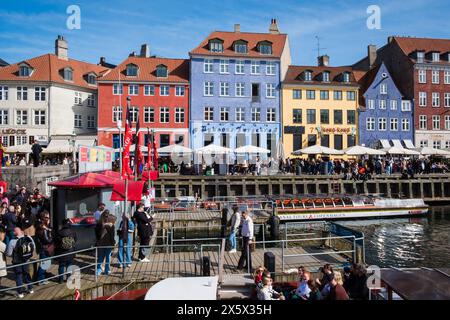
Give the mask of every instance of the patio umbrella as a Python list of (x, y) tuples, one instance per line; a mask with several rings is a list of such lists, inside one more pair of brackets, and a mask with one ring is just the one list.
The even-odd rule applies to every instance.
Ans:
[(391, 155), (420, 155), (420, 152), (408, 149), (397, 147), (394, 147), (396, 146), (390, 148), (380, 149)]
[(175, 154), (182, 153), (191, 153), (194, 151), (191, 149), (177, 144), (173, 144), (168, 146), (159, 148), (157, 150), (159, 154), (168, 154), (177, 153)]
[(24, 145), (19, 145), (8, 147), (7, 146), (5, 154), (6, 153), (30, 153), (32, 152), (31, 147), (31, 145), (27, 144), (22, 144)]
[(263, 148), (251, 145), (247, 145), (235, 149), (234, 152), (237, 153), (242, 153), (255, 154), (260, 153), (267, 154), (271, 152), (270, 150)]
[(356, 156), (359, 155), (385, 155), (386, 153), (385, 151), (374, 149), (362, 146), (354, 146), (343, 150), (346, 155)]
[(424, 148), (420, 148), (419, 150), (422, 155), (435, 155), (450, 156), (450, 151), (439, 149), (434, 148), (430, 147), (422, 147)]
[(343, 155), (344, 153), (343, 151), (330, 148), (318, 145), (314, 145), (316, 146), (312, 146), (302, 149), (292, 152), (293, 155), (300, 155), (304, 154), (311, 155), (319, 155), (317, 154), (324, 155)]
[(224, 154), (231, 153), (232, 151), (232, 149), (212, 144), (207, 145), (207, 146), (197, 149), (196, 152), (200, 154)]

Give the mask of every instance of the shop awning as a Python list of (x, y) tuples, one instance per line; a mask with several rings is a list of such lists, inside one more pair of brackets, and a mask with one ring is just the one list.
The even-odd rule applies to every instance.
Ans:
[(104, 174), (98, 173), (89, 172), (62, 180), (48, 183), (49, 186), (64, 188), (72, 188), (76, 189), (91, 188), (112, 188), (116, 183), (120, 182), (120, 180)]
[[(127, 197), (128, 201), (141, 201), (145, 182), (143, 181), (134, 181), (128, 180), (128, 192)], [(125, 181), (122, 180), (115, 183), (113, 189), (110, 201), (125, 201)]]
[(73, 148), (70, 144), (69, 140), (58, 140), (52, 139), (47, 147), (48, 148), (43, 149), (42, 153), (45, 154), (50, 154), (67, 153), (71, 153), (73, 152)]
[(382, 148), (387, 149), (391, 147), (390, 142), (389, 144), (389, 140), (385, 139), (381, 139), (380, 142), (382, 146)]
[(404, 144), (405, 144), (406, 148), (411, 149), (415, 149), (415, 147), (412, 141), (408, 139), (409, 140), (403, 140)]
[(393, 139), (392, 142), (394, 147), (401, 148), (403, 148), (403, 145), (402, 145), (400, 140), (396, 139)]
[(27, 144), (23, 144), (25, 145), (19, 145), (8, 147), (6, 149), (6, 153), (30, 153), (32, 152), (31, 145)]

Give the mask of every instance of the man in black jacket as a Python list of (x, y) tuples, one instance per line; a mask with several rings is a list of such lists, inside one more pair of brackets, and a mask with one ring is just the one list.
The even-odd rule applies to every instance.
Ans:
[[(62, 283), (64, 279), (64, 273), (66, 273), (68, 268), (72, 263), (74, 258), (74, 254), (68, 254), (75, 251), (75, 245), (77, 240), (77, 236), (75, 232), (72, 228), (70, 219), (64, 219), (62, 227), (57, 233), (55, 239), (55, 255), (65, 255), (57, 258), (59, 265), (58, 271), (60, 276), (59, 279), (59, 283)], [(69, 276), (67, 274), (67, 279)]]
[(33, 163), (34, 167), (38, 167), (40, 162), (40, 155), (42, 151), (42, 147), (40, 145), (37, 141), (34, 141), (34, 143), (32, 146), (32, 153)]
[(150, 239), (153, 234), (153, 228), (151, 223), (153, 219), (151, 215), (145, 212), (144, 208), (144, 204), (141, 203), (137, 205), (137, 210), (134, 214), (134, 218), (137, 224), (138, 235), (140, 239), (139, 256), (139, 262), (150, 262), (146, 257), (148, 250), (148, 246), (150, 242)]

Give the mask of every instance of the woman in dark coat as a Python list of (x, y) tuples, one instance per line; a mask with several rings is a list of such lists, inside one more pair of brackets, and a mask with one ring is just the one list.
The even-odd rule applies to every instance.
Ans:
[[(64, 280), (64, 276), (63, 274), (67, 272), (68, 267), (72, 264), (74, 258), (74, 254), (68, 254), (75, 251), (75, 246), (77, 239), (76, 233), (72, 230), (71, 223), (70, 219), (64, 219), (62, 228), (56, 233), (55, 240), (55, 255), (65, 255), (57, 258), (59, 265), (58, 271), (60, 276), (59, 281), (61, 284)], [(69, 277), (67, 274), (67, 278)]]
[(144, 208), (144, 204), (141, 203), (137, 205), (137, 210), (134, 215), (134, 218), (137, 224), (137, 228), (139, 239), (140, 237), (139, 260), (142, 262), (148, 262), (150, 261), (146, 258), (146, 254), (148, 250), (148, 246), (150, 242), (150, 239), (153, 234), (153, 228), (151, 223), (153, 219), (151, 215), (145, 212)]
[(97, 271), (97, 275), (101, 275), (103, 261), (105, 261), (104, 275), (108, 275), (110, 267), (110, 259), (113, 248), (115, 245), (115, 228), (114, 224), (115, 220), (113, 216), (109, 213), (109, 210), (105, 210), (102, 214), (99, 221), (96, 226), (95, 231), (97, 240), (96, 245), (98, 247)]

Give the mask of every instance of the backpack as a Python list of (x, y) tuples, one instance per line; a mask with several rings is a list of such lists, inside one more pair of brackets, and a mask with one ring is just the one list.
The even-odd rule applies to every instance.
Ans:
[(75, 239), (73, 237), (69, 236), (66, 236), (61, 239), (61, 249), (68, 251), (69, 250), (73, 249), (73, 248), (75, 244)]
[(34, 249), (35, 249), (34, 244), (32, 238), (28, 236), (21, 237), (23, 238), (18, 239), (14, 248), (14, 252), (15, 262), (23, 263), (28, 261), (33, 255)]

